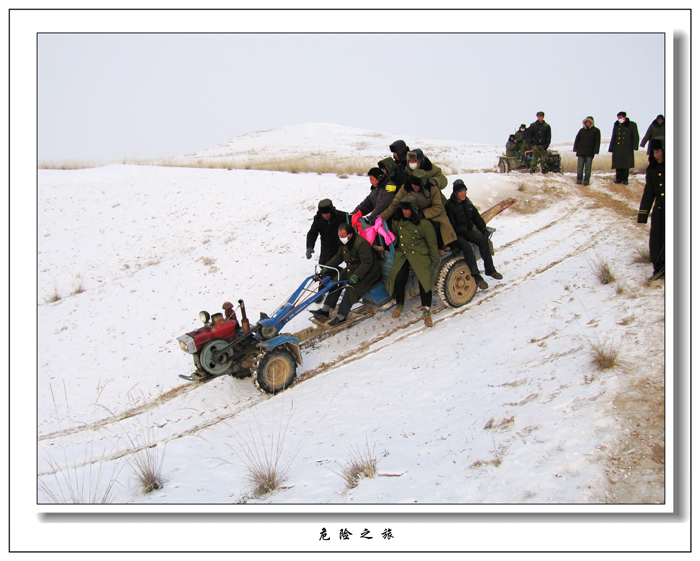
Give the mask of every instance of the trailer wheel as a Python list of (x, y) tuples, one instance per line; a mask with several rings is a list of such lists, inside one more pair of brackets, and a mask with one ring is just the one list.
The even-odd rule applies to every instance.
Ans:
[(455, 308), (463, 306), (470, 302), (473, 298), (477, 290), (477, 284), (466, 263), (463, 258), (453, 258), (442, 265), (438, 274), (437, 287), (438, 293), (445, 304)]
[(498, 171), (501, 173), (508, 173), (510, 170), (510, 168), (508, 160), (503, 158), (499, 159), (498, 167)]
[(258, 356), (256, 363), (251, 370), (253, 374), (253, 380), (258, 387), (267, 393), (275, 394), (287, 388), (294, 381), (296, 374), (296, 362), (294, 357), (289, 350), (279, 347)]
[(199, 362), (202, 368), (208, 373), (215, 376), (226, 373), (230, 368), (232, 364), (231, 356), (227, 353), (214, 357), (216, 351), (229, 344), (223, 340), (214, 339), (205, 344), (199, 354)]

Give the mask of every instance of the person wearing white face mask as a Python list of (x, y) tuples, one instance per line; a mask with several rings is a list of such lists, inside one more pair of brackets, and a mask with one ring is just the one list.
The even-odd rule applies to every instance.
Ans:
[(342, 292), (343, 296), (336, 317), (327, 325), (335, 326), (345, 322), (352, 306), (360, 301), (363, 295), (376, 283), (381, 280), (381, 269), (375, 253), (368, 241), (356, 234), (351, 225), (344, 223), (339, 226), (338, 233), (340, 244), (338, 251), (327, 263), (322, 264), (330, 268), (319, 276), (323, 277), (327, 274), (334, 276), (334, 272), (331, 268), (338, 268), (345, 261), (345, 268), (340, 268), (340, 280), (347, 280), (348, 284), (343, 284), (328, 293), (321, 308), (310, 311), (318, 321), (326, 321), (330, 316), (330, 310), (335, 307)]
[(441, 168), (434, 164), (426, 157), (421, 149), (415, 149), (407, 153), (407, 170), (408, 174), (435, 185), (442, 191), (447, 185), (448, 181), (442, 172)]
[(629, 170), (634, 167), (635, 163), (634, 158), (634, 152), (639, 149), (639, 135), (637, 125), (627, 118), (626, 112), (620, 111), (617, 115), (617, 120), (614, 124), (609, 150), (612, 154), (612, 161), (611, 168), (616, 170), (616, 174), (614, 183), (621, 183), (627, 185), (629, 180)]

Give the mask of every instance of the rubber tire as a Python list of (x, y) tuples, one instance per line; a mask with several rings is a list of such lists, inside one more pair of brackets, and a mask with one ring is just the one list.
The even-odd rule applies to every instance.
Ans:
[(471, 301), (476, 293), (477, 289), (477, 284), (466, 263), (463, 258), (454, 258), (444, 263), (440, 268), (436, 285), (438, 293), (443, 302), (447, 305), (454, 308), (462, 307)]
[(216, 376), (226, 373), (232, 367), (232, 362), (230, 359), (226, 362), (217, 364), (208, 359), (215, 350), (229, 344), (223, 340), (213, 339), (205, 344), (199, 354), (198, 360), (202, 369), (209, 374)]
[(498, 168), (499, 173), (508, 173), (510, 167), (508, 161), (503, 159), (499, 159)]
[(291, 352), (284, 348), (276, 348), (259, 356), (253, 369), (255, 382), (258, 387), (267, 393), (275, 394), (289, 387), (296, 377), (296, 361)]

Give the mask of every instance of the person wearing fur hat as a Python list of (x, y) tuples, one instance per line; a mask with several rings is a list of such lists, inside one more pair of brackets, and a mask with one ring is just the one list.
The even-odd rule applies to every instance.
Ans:
[[(664, 145), (665, 129), (665, 120), (664, 116), (660, 114), (656, 118), (650, 125), (640, 144), (640, 147), (644, 147), (650, 140), (657, 139), (661, 140), (663, 146)], [(649, 158), (649, 162), (651, 163), (653, 158), (651, 144), (649, 144), (647, 151)]]
[(620, 111), (617, 115), (617, 119), (614, 124), (612, 135), (608, 151), (612, 153), (612, 161), (611, 168), (616, 170), (616, 175), (614, 183), (621, 183), (627, 185), (629, 178), (629, 170), (635, 166), (634, 153), (639, 147), (639, 136), (636, 123), (627, 118), (626, 112)]
[(396, 300), (396, 306), (391, 317), (398, 318), (403, 313), (405, 305), (405, 292), (410, 270), (414, 272), (418, 280), (424, 324), (429, 327), (433, 325), (431, 314), (432, 291), (434, 272), (440, 260), (435, 231), (429, 221), (419, 216), (416, 200), (412, 193), (400, 200), (391, 228), (395, 238), (395, 256), (393, 265), (385, 284), (388, 293), (393, 295)]
[(453, 184), (453, 193), (446, 205), (446, 212), (457, 236), (456, 240), (451, 245), (453, 250), (460, 249), (467, 265), (478, 286), (482, 290), (486, 290), (489, 286), (480, 274), (470, 242), (478, 245), (485, 269), (485, 274), (493, 278), (501, 280), (503, 276), (495, 270), (488, 240), (490, 234), (482, 217), (467, 196), (467, 187), (461, 179), (456, 179)]
[(508, 139), (505, 146), (506, 150), (506, 157), (515, 157), (517, 149), (517, 143), (515, 139), (515, 135), (511, 134)]
[(592, 162), (595, 155), (599, 153), (601, 138), (601, 134), (599, 129), (595, 127), (593, 116), (587, 116), (583, 121), (583, 126), (579, 131), (574, 141), (573, 150), (576, 154), (578, 159), (577, 168), (577, 184), (589, 185), (592, 167)]
[(323, 321), (329, 318), (331, 309), (335, 308), (342, 292), (343, 296), (336, 316), (328, 325), (335, 326), (345, 322), (352, 306), (360, 301), (363, 295), (376, 283), (381, 279), (381, 269), (375, 253), (369, 242), (355, 232), (354, 228), (345, 222), (338, 227), (336, 235), (339, 239), (340, 245), (336, 254), (326, 262), (320, 263), (330, 268), (337, 268), (344, 262), (346, 267), (339, 269), (341, 280), (348, 280), (347, 284), (331, 290), (327, 295), (321, 308), (310, 312), (318, 319)]
[(430, 183), (411, 174), (404, 185), (399, 189), (391, 203), (379, 216), (386, 222), (394, 218), (400, 202), (403, 198), (410, 194), (415, 198), (417, 209), (422, 217), (431, 221), (438, 235), (439, 244), (449, 244), (455, 240), (456, 236), (443, 207), (446, 200), (436, 185)]
[(377, 167), (381, 169), (384, 173), (388, 175), (394, 185), (399, 186), (404, 184), (408, 175), (406, 171), (407, 163), (406, 156), (410, 149), (403, 140), (395, 140), (389, 147), (393, 157), (388, 157), (378, 162)]
[(526, 150), (529, 150), (529, 147), (527, 143), (524, 138), (527, 127), (525, 124), (521, 124), (519, 128), (515, 133), (516, 149), (516, 157), (518, 161), (522, 161)]
[(322, 199), (318, 205), (318, 211), (314, 217), (306, 238), (306, 255), (307, 259), (311, 259), (317, 238), (320, 236), (321, 240), (321, 246), (319, 262), (322, 264), (333, 257), (337, 252), (340, 244), (337, 234), (338, 226), (342, 223), (348, 221), (347, 214), (343, 211), (337, 210), (330, 199)]
[(649, 280), (656, 280), (664, 276), (665, 270), (665, 158), (663, 141), (657, 138), (650, 141), (650, 148), (652, 152), (652, 159), (646, 171), (646, 183), (639, 209), (637, 222), (646, 224), (651, 212), (651, 224), (649, 241), (650, 259), (653, 265), (653, 274)]
[(358, 211), (373, 224), (377, 216), (379, 215), (387, 208), (394, 198), (397, 192), (397, 187), (392, 181), (388, 175), (383, 172), (380, 168), (374, 167), (369, 170), (368, 174), (371, 185), (370, 194), (349, 214), (353, 215)]
[(406, 170), (408, 174), (435, 185), (442, 191), (447, 186), (448, 182), (446, 178), (442, 172), (441, 168), (431, 162), (424, 154), (421, 149), (416, 149), (407, 152), (407, 168)]

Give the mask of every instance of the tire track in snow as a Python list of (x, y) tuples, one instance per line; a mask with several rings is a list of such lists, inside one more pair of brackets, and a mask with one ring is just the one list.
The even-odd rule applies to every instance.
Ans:
[[(299, 375), (287, 391), (305, 381), (321, 374), (346, 365), (378, 352), (425, 329), (420, 314), (398, 325), (384, 324), (382, 333), (362, 341), (362, 334), (354, 334), (359, 343), (335, 358)], [(523, 284), (531, 278), (583, 253), (594, 245), (601, 232), (595, 230), (587, 241), (562, 254), (558, 254), (537, 269), (531, 270), (492, 287), (487, 294), (477, 292), (481, 297), (460, 308), (451, 308), (439, 303), (433, 309), (434, 325), (462, 314), (470, 312), (473, 308), (511, 291), (521, 289)], [(190, 392), (200, 389), (206, 383), (191, 383), (179, 386), (150, 401), (97, 421), (41, 435), (39, 442), (88, 431), (95, 431), (145, 413), (154, 408)], [(273, 397), (261, 392), (259, 396), (225, 414), (219, 414), (202, 422), (152, 443), (136, 448), (127, 448), (100, 460), (116, 460), (156, 445), (198, 433), (223, 421), (227, 421)], [(536, 236), (545, 234), (551, 228), (575, 217), (579, 210), (573, 212), (563, 209), (556, 217), (534, 230), (499, 247), (499, 250), (518, 246)], [(505, 263), (515, 265), (526, 263), (533, 252), (523, 253)], [(562, 243), (569, 243), (569, 237), (547, 246), (552, 254)], [(167, 420), (170, 426), (187, 419), (184, 415), (179, 418)], [(313, 349), (316, 341), (310, 340), (301, 346)], [(342, 329), (327, 338), (333, 338), (342, 333)], [(594, 230), (592, 226), (584, 227), (578, 230)], [(95, 461), (90, 459), (79, 465), (86, 465)], [(38, 475), (50, 475), (54, 471), (46, 471)], [(383, 324), (386, 318), (379, 317), (379, 323)], [(512, 268), (525, 270), (524, 265)]]

